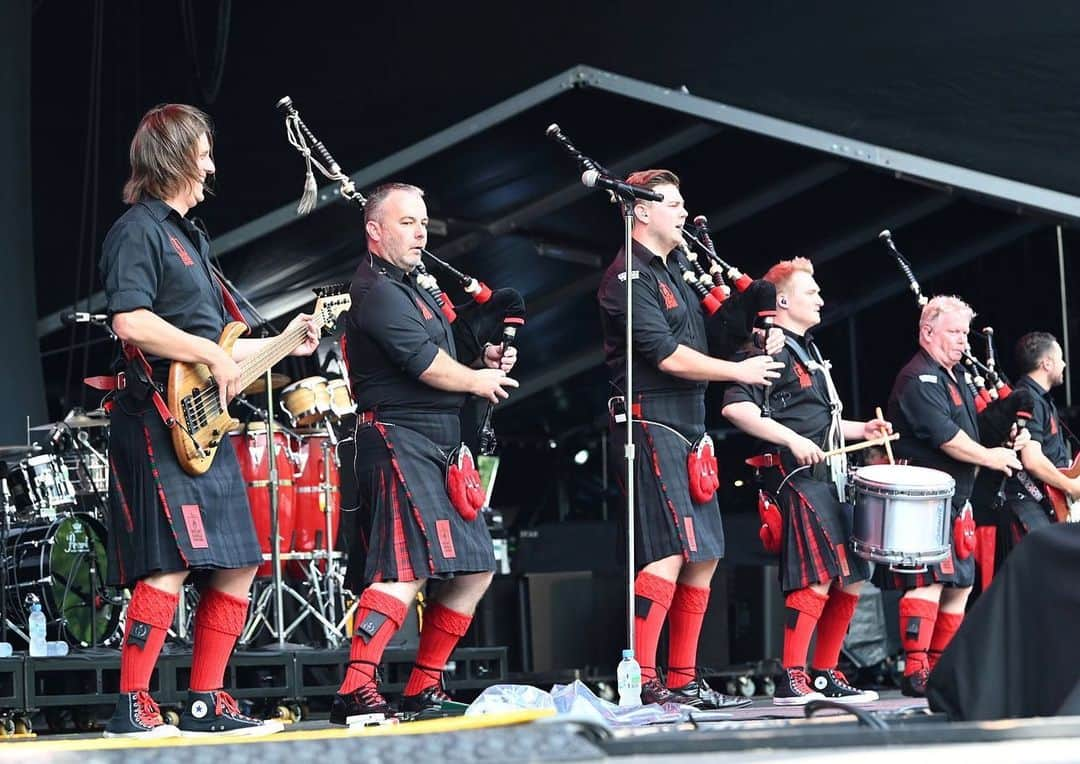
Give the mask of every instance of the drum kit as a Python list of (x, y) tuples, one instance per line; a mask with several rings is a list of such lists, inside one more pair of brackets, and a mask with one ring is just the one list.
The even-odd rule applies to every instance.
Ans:
[(0, 580), (4, 589), (0, 601), (0, 639), (7, 641), (10, 632), (28, 642), (28, 615), (33, 602), (40, 603), (48, 621), (49, 638), (84, 647), (111, 644), (117, 640), (123, 600), (118, 591), (106, 585), (107, 567), (105, 517), (108, 487), (107, 432), (108, 418), (104, 411), (85, 412), (75, 409), (62, 421), (28, 428), (28, 442), (32, 432), (48, 433), (46, 446), (32, 444), (0, 447), (0, 500)]
[[(10, 633), (28, 643), (28, 617), (32, 603), (39, 602), (48, 620), (49, 638), (80, 647), (116, 645), (123, 631), (124, 592), (108, 585), (106, 545), (109, 479), (108, 416), (103, 410), (85, 412), (76, 408), (61, 421), (28, 428), (28, 441), (38, 432), (43, 443), (0, 447), (0, 641), (8, 641)], [(336, 550), (341, 508), (339, 442), (335, 428), (357, 410), (346, 380), (310, 377), (294, 382), (282, 374), (269, 377), (269, 389), (282, 388), (280, 407), (289, 426), (273, 422), (275, 471), (270, 470), (267, 432), (270, 413), (251, 404), (248, 398), (267, 392), (268, 381), (262, 378), (246, 388), (236, 402), (254, 414), (242, 428), (230, 434), (246, 487), (254, 523), (265, 561), (258, 571), (251, 613), (242, 638), (243, 645), (258, 641), (264, 626), (272, 636), (279, 636), (272, 617), (274, 587), (278, 586), (295, 605), (281, 637), (287, 637), (307, 619), (314, 619), (327, 642), (336, 645), (348, 639), (346, 623), (352, 598), (344, 588), (344, 553)], [(183, 641), (190, 638), (196, 593), (188, 586), (172, 635)], [(277, 551), (271, 543), (274, 508), (277, 515)], [(275, 576), (270, 560), (275, 550), (281, 563)]]
[[(349, 614), (344, 586), (344, 553), (336, 550), (341, 508), (339, 442), (335, 428), (356, 411), (347, 380), (312, 376), (293, 382), (277, 373), (269, 379), (269, 390), (281, 389), (279, 406), (290, 426), (270, 421), (272, 408), (259, 409), (240, 399), (254, 416), (244, 427), (230, 434), (247, 489), (247, 493), (264, 560), (257, 573), (251, 614), (239, 641), (243, 646), (253, 643), (264, 631), (283, 642), (309, 619), (313, 619), (327, 642), (333, 646), (348, 639), (346, 620)], [(283, 608), (285, 596), (293, 607), (290, 621), (270, 617), (275, 608)], [(245, 389), (246, 396), (267, 392), (268, 381), (262, 379)], [(277, 550), (273, 543), (276, 511)], [(278, 570), (272, 564), (276, 552)]]

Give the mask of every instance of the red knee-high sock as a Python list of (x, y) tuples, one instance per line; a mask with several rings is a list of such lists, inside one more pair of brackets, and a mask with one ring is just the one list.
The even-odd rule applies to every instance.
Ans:
[(124, 640), (121, 649), (120, 692), (125, 693), (148, 690), (151, 676), (180, 598), (141, 581), (135, 587), (127, 612)]
[(195, 618), (194, 641), (192, 667), (189, 686), (194, 692), (206, 692), (223, 688), (225, 669), (238, 637), (242, 632), (248, 609), (248, 598), (235, 596), (208, 586), (202, 593)]
[(816, 625), (828, 600), (827, 596), (819, 593), (808, 587), (790, 592), (785, 599), (787, 614), (787, 620), (785, 625), (782, 664), (784, 668), (805, 668), (809, 643)]
[(696, 678), (696, 663), (699, 638), (710, 595), (710, 589), (678, 584), (671, 602), (668, 615), (669, 625), (669, 641), (667, 687), (677, 688), (685, 686)]
[(928, 665), (930, 672), (934, 669), (941, 655), (947, 647), (961, 624), (964, 617), (962, 613), (954, 613), (938, 612), (928, 651)]
[(847, 630), (855, 611), (859, 595), (845, 592), (841, 589), (834, 589), (829, 594), (817, 626), (817, 635), (815, 648), (811, 665), (816, 670), (836, 669), (840, 653)]
[(656, 656), (660, 632), (666, 618), (674, 596), (676, 587), (674, 583), (653, 574), (642, 571), (635, 577), (635, 659), (640, 663), (643, 682), (657, 678)]
[(440, 682), (442, 671), (459, 640), (466, 632), (472, 620), (472, 616), (447, 608), (438, 602), (427, 608), (420, 636), (420, 641), (414, 666), (403, 693), (407, 696), (417, 695), (426, 689)]
[(920, 670), (929, 670), (927, 651), (930, 645), (938, 615), (938, 603), (928, 600), (910, 597), (902, 597), (899, 604), (900, 630), (901, 644), (905, 652), (905, 676), (909, 676)]
[(393, 635), (400, 627), (407, 615), (407, 604), (389, 594), (370, 588), (365, 589), (360, 598), (358, 611), (354, 619), (356, 625), (350, 651), (350, 659), (343, 682), (339, 690), (340, 695), (351, 693), (372, 682), (386, 646)]

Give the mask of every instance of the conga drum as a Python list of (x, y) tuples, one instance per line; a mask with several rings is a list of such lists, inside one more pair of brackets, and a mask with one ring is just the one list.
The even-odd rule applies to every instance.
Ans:
[[(264, 422), (251, 422), (245, 430), (230, 433), (243, 478), (247, 488), (247, 494), (260, 546), (264, 554), (271, 553), (271, 518), (269, 453), (266, 426)], [(294, 529), (295, 513), (294, 466), (290, 458), (287, 438), (281, 431), (275, 431), (274, 438), (279, 485), (278, 492), (278, 547), (280, 554), (289, 552)], [(267, 562), (259, 567), (257, 576), (272, 576), (272, 566)]]
[[(327, 513), (330, 520), (330, 549), (334, 548), (339, 528), (341, 495), (339, 466), (335, 449), (324, 432), (316, 431), (300, 434), (295, 492), (295, 521), (293, 527), (293, 552), (307, 552), (324, 549), (327, 530)], [(324, 443), (329, 446), (324, 452)]]

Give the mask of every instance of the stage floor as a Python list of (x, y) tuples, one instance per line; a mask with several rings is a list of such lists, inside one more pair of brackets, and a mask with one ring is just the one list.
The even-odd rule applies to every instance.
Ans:
[(239, 764), (329, 760), (458, 762), (475, 761), (598, 761), (611, 758), (631, 762), (715, 760), (721, 753), (726, 760), (767, 761), (865, 761), (910, 763), (918, 757), (991, 757), (995, 761), (1076, 762), (1080, 733), (1080, 718), (1065, 717), (978, 723), (950, 723), (942, 716), (929, 713), (924, 703), (889, 692), (875, 703), (862, 705), (863, 722), (840, 710), (824, 709), (806, 719), (801, 708), (773, 706), (767, 698), (715, 720), (610, 731), (536, 712), (527, 712), (438, 720), (352, 730), (330, 726), (324, 718), (290, 724), (283, 733), (261, 739), (174, 739), (154, 741), (108, 741), (96, 733), (43, 735), (33, 739), (10, 739), (0, 744), (0, 762), (55, 762), (59, 764), (149, 764), (180, 755), (199, 763), (206, 754)]

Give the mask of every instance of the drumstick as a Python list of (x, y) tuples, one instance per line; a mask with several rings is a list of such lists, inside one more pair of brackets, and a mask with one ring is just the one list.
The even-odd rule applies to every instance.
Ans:
[[(895, 464), (894, 456), (890, 445), (889, 444), (889, 439), (885, 439), (883, 444), (887, 454), (888, 460), (890, 464)], [(884, 419), (883, 413), (879, 405), (875, 410), (875, 414), (878, 419)]]
[(897, 432), (886, 436), (860, 442), (843, 447), (824, 452), (823, 456), (827, 458), (837, 455), (844, 454), (874, 446), (880, 446), (884, 445), (891, 455), (891, 449), (888, 444), (891, 441), (898, 440), (900, 436)]

